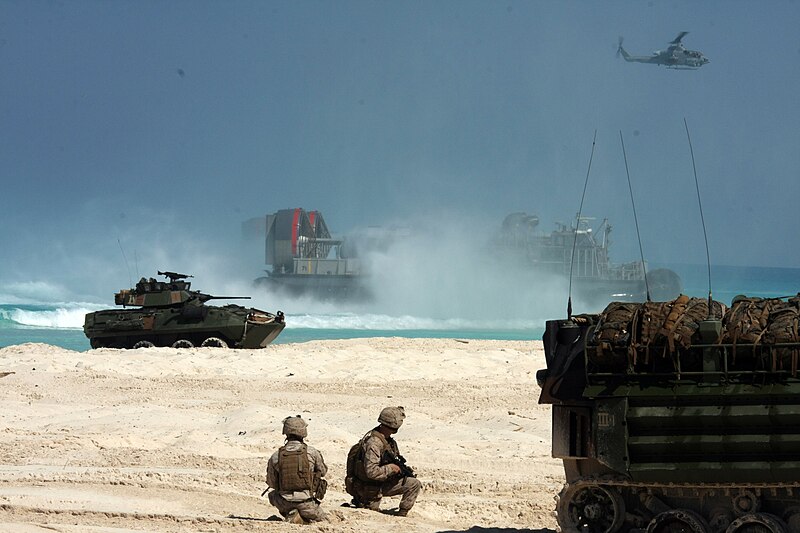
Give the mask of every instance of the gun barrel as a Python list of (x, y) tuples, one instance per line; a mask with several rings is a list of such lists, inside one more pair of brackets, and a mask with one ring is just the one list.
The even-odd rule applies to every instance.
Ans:
[(194, 276), (174, 272), (170, 271), (157, 271), (157, 274), (167, 277), (174, 281), (182, 279), (192, 278)]

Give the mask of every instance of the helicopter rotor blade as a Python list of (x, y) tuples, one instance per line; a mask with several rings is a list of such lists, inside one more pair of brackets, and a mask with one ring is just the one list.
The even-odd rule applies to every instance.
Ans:
[(690, 32), (685, 31), (681, 31), (678, 35), (670, 44), (674, 44), (675, 45), (680, 44), (681, 41), (683, 37), (689, 33)]

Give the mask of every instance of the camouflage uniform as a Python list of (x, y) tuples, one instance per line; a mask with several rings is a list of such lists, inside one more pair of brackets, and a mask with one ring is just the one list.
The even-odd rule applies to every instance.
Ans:
[[(300, 452), (305, 447), (310, 472), (324, 483), (322, 479), (327, 473), (327, 468), (321, 453), (314, 448), (305, 444), (301, 439), (306, 436), (305, 426), (302, 431), (289, 429), (290, 433), (287, 433), (287, 422), (284, 420), (284, 432), (287, 436), (287, 443), (272, 455), (268, 462), (267, 469), (267, 483), (272, 490), (268, 494), (269, 502), (276, 507), (282, 516), (288, 519), (294, 518), (296, 513), (306, 522), (325, 520), (325, 513), (320, 507), (320, 501), (314, 498), (310, 488), (303, 490), (281, 490), (281, 467), (287, 465), (282, 465), (281, 451), (288, 452)], [(298, 423), (299, 416), (288, 420), (290, 425)]]
[[(384, 453), (388, 451), (394, 456), (399, 455), (398, 446), (394, 439), (381, 433), (378, 426), (367, 434), (361, 439), (361, 457), (356, 461), (354, 478), (352, 480), (352, 490), (356, 504), (374, 510), (379, 510), (382, 497), (401, 495), (401, 501), (399, 505), (401, 515), (405, 516), (414, 504), (422, 486), (418, 479), (411, 477), (404, 477), (396, 473), (392, 464), (383, 464)], [(402, 408), (385, 408), (379, 419), (381, 424), (396, 430), (400, 427), (405, 416)], [(387, 410), (398, 410), (395, 417), (390, 411), (387, 415)]]

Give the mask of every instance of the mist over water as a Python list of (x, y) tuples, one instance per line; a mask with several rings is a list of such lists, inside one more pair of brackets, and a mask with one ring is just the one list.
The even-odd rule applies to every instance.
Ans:
[(489, 242), (499, 229), (500, 221), (452, 214), (418, 220), (409, 235), (394, 242), (386, 251), (370, 254), (366, 261), (366, 270), (371, 273), (370, 284), (376, 299), (372, 308), (391, 314), (403, 314), (442, 319), (459, 318), (491, 324), (498, 328), (512, 320), (518, 327), (521, 321), (530, 324), (554, 313), (559, 302), (566, 306), (567, 288), (562, 279), (548, 279), (543, 276), (534, 276), (519, 265), (504, 264), (501, 258), (494, 256)]

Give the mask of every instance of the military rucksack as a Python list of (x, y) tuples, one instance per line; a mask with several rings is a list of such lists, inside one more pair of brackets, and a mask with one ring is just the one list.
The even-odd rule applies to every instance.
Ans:
[(588, 354), (593, 363), (600, 365), (611, 365), (616, 367), (625, 362), (630, 344), (633, 318), (639, 308), (639, 304), (627, 302), (611, 302), (600, 315), (591, 338), (590, 342), (596, 346), (595, 352)]
[(388, 445), (385, 437), (377, 431), (370, 431), (363, 436), (359, 441), (352, 446), (348, 452), (346, 467), (345, 486), (347, 493), (357, 498), (360, 496), (354, 485), (359, 482), (363, 485), (376, 484), (368, 478), (366, 474), (364, 462), (364, 442), (374, 434), (382, 441), (385, 446)]
[(723, 342), (731, 344), (743, 343), (752, 344), (758, 344), (766, 330), (771, 309), (785, 304), (779, 299), (737, 297), (729, 310), (723, 318)]
[[(764, 338), (765, 344), (786, 343), (800, 343), (800, 298), (795, 297), (781, 306), (772, 309)], [(797, 347), (779, 347), (771, 349), (771, 359), (768, 363), (772, 371), (783, 370), (790, 370), (793, 377), (797, 377), (799, 351)]]
[[(690, 298), (685, 307), (679, 315), (675, 317), (675, 325), (665, 324), (665, 328), (670, 327), (665, 333), (671, 332), (671, 340), (681, 348), (688, 349), (693, 345), (702, 343), (699, 329), (700, 323), (709, 318), (721, 320), (727, 308), (719, 302), (712, 300), (710, 312), (707, 298)], [(716, 343), (720, 339), (714, 339)], [(670, 339), (668, 336), (668, 343)]]
[[(722, 343), (733, 345), (732, 352), (732, 363), (736, 364), (737, 354), (744, 354), (748, 361), (753, 355), (753, 347), (761, 342), (766, 332), (770, 316), (776, 310), (788, 304), (779, 299), (751, 298), (737, 296), (734, 300), (730, 309), (725, 314), (722, 321), (723, 332), (722, 337)], [(752, 345), (743, 348), (739, 344)]]
[(345, 488), (347, 493), (353, 496), (357, 496), (354, 486), (356, 466), (358, 461), (363, 461), (363, 450), (362, 445), (363, 439), (362, 439), (351, 447), (348, 453), (346, 467)]
[(666, 343), (670, 352), (674, 352), (678, 346), (685, 349), (700, 341), (698, 337), (699, 323), (710, 316), (719, 319), (724, 314), (725, 306), (713, 300), (711, 313), (709, 313), (707, 298), (691, 298), (685, 295), (681, 295), (674, 300), (667, 302), (647, 302), (642, 305), (641, 315), (638, 320), (640, 342), (645, 345)]

